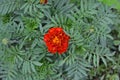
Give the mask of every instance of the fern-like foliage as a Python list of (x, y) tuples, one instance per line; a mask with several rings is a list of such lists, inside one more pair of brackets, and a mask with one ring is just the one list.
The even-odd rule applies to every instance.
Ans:
[(95, 67), (97, 67), (101, 64), (103, 63), (107, 68), (107, 61), (110, 61), (114, 63), (116, 61), (113, 60), (114, 52), (112, 54), (108, 48), (104, 48), (99, 46), (97, 48), (96, 46), (94, 50), (93, 48), (93, 51), (89, 53), (89, 52), (86, 54), (84, 58), (88, 59), (89, 63), (91, 63), (92, 62)]
[(75, 6), (71, 3), (70, 2), (69, 0), (49, 0), (50, 4), (50, 5), (54, 5), (48, 8), (48, 9), (43, 11), (45, 15), (48, 19), (50, 19), (56, 15), (56, 14), (59, 15), (65, 15), (65, 16), (71, 12), (69, 11), (72, 11), (73, 10)]
[(91, 71), (87, 68), (90, 68), (91, 67), (88, 63), (83, 60), (81, 60), (78, 58), (77, 57), (73, 64), (69, 66), (66, 70), (68, 72), (67, 75), (71, 80), (83, 80), (81, 79), (85, 80), (84, 79), (87, 75), (87, 71)]
[(21, 0), (0, 0), (0, 14), (4, 15), (5, 14), (12, 12), (20, 8)]

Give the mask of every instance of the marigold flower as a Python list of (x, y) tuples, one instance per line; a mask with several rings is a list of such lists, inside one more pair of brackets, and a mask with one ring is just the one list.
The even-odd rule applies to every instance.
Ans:
[(40, 0), (40, 4), (47, 4), (48, 0)]
[(68, 43), (70, 38), (67, 34), (66, 35), (62, 28), (58, 27), (54, 27), (56, 28), (50, 28), (46, 34), (44, 36), (44, 42), (45, 42), (49, 52), (53, 53), (53, 54), (57, 52), (60, 54), (64, 53), (64, 51), (65, 53), (68, 47)]

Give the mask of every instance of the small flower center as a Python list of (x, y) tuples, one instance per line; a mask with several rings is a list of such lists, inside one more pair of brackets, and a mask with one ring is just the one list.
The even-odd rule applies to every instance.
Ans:
[(53, 38), (53, 43), (57, 43), (56, 44), (60, 43), (60, 42), (59, 38), (55, 36), (54, 40)]

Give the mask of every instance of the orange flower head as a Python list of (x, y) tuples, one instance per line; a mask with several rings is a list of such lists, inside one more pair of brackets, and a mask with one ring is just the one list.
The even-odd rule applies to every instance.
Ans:
[(47, 4), (48, 0), (40, 0), (40, 4)]
[(46, 34), (44, 36), (44, 42), (45, 42), (49, 52), (53, 53), (53, 54), (57, 52), (60, 54), (64, 53), (64, 51), (65, 53), (68, 47), (68, 44), (70, 37), (64, 32), (62, 28), (56, 27), (54, 28), (50, 28)]

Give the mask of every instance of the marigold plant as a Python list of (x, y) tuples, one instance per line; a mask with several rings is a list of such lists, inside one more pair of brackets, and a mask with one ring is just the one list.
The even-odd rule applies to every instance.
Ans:
[(120, 0), (0, 0), (0, 80), (120, 80)]

